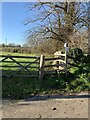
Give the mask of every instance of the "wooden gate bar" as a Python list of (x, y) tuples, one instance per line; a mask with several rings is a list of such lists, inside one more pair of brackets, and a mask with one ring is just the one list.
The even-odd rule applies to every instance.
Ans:
[(0, 55), (0, 57), (10, 57), (10, 56), (14, 58), (26, 58), (37, 59), (38, 58), (39, 59), (41, 57), (37, 56), (17, 56), (5, 55)]
[(8, 57), (6, 57), (1, 60), (0, 61), (0, 62), (4, 62)]

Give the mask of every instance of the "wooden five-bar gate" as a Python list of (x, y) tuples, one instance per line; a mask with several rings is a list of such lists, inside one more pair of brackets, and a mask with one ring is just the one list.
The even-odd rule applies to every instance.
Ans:
[[(28, 76), (33, 77), (37, 77), (35, 75), (37, 74), (33, 75), (33, 71), (34, 73), (37, 72), (38, 72), (39, 67), (39, 63), (40, 57), (38, 56), (18, 56), (4, 55), (0, 55), (1, 60), (0, 61), (1, 64), (2, 62), (2, 65), (0, 64), (0, 68), (2, 68), (2, 76), (5, 77), (9, 78), (12, 77), (22, 77), (26, 76), (24, 77)], [(34, 69), (36, 70), (33, 70)]]

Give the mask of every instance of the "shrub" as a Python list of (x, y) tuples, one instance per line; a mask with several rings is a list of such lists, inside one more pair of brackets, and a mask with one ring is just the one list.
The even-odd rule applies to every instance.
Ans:
[(70, 49), (69, 56), (73, 57), (74, 58), (74, 62), (77, 63), (81, 61), (84, 56), (84, 55), (81, 49), (79, 48), (72, 48), (74, 49)]

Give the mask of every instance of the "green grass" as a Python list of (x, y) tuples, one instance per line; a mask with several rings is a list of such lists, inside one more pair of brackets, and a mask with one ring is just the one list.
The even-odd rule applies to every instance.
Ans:
[[(28, 77), (12, 77), (8, 79), (4, 77), (2, 79), (2, 92), (3, 98), (18, 99), (29, 97), (33, 95), (40, 94), (58, 94), (66, 92), (75, 92), (86, 91), (90, 91), (90, 66), (89, 59), (88, 59), (84, 62), (77, 63), (79, 67), (70, 67), (68, 70), (68, 74), (66, 77), (65, 73), (56, 74), (50, 75), (49, 74), (44, 76), (44, 80), (41, 82), (38, 77), (34, 78)], [(4, 68), (8, 74), (11, 74), (14, 69), (15, 68), (9, 69)], [(34, 56), (36, 55), (32, 54), (14, 54), (10, 53), (10, 55), (19, 55), (27, 56), (25, 55)], [(30, 60), (24, 59), (18, 59), (18, 61), (28, 61)], [(7, 63), (3, 63), (3, 65), (7, 65)], [(35, 69), (30, 69), (35, 71), (37, 70)], [(9, 65), (12, 65), (12, 63), (9, 63)], [(25, 72), (24, 70), (24, 74), (26, 74)], [(5, 52), (4, 54), (6, 54)], [(15, 65), (14, 63), (13, 65)]]
[(19, 56), (17, 55), (26, 56), (34, 56), (38, 54), (29, 54), (19, 53), (7, 52), (3, 52), (1, 53), (0, 54), (1, 55), (9, 55), (7, 54), (12, 55), (16, 55)]
[(2, 94), (4, 98), (8, 97), (9, 98), (16, 99), (23, 98), (29, 96), (33, 95), (31, 94), (36, 94), (39, 90), (40, 84), (38, 80), (39, 79), (31, 78), (33, 79), (29, 78), (24, 77), (20, 78), (16, 78), (6, 79), (4, 78), (2, 81)]

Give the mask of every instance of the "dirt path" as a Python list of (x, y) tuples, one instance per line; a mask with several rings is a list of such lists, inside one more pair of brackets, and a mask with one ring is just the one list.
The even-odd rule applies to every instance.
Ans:
[(33, 99), (17, 101), (18, 102), (8, 101), (4, 100), (3, 103), (3, 115), (2, 113), (3, 118), (88, 118), (88, 98), (80, 98), (76, 97), (78, 98), (55, 98), (39, 100), (33, 101)]

